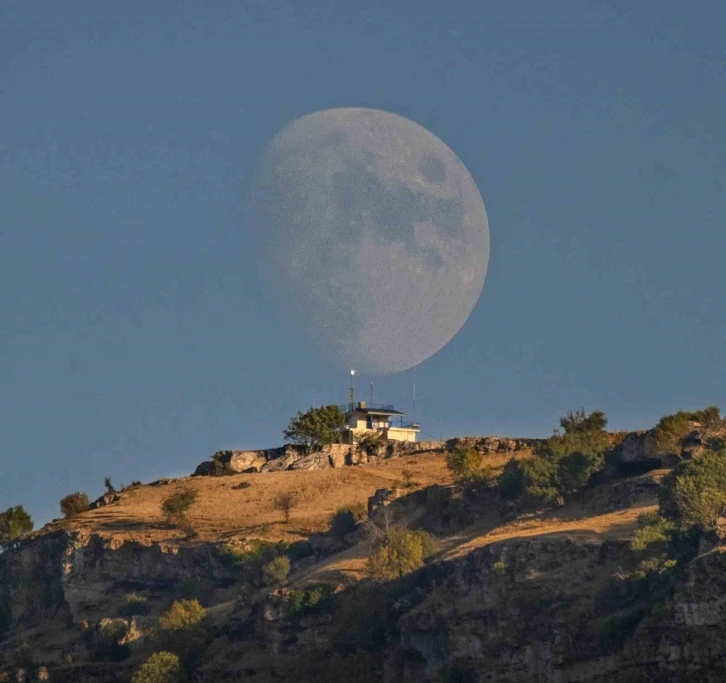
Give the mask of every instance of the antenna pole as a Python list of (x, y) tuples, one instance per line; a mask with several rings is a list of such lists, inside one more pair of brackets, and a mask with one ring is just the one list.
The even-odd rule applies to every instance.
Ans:
[(350, 383), (349, 396), (350, 410), (352, 411), (354, 408), (354, 379), (355, 371), (351, 369), (350, 374)]
[(370, 384), (370, 399), (371, 407), (373, 404), (373, 398), (374, 384), (372, 381)]
[(413, 367), (413, 392), (412, 396), (413, 402), (413, 423), (416, 424), (416, 364)]

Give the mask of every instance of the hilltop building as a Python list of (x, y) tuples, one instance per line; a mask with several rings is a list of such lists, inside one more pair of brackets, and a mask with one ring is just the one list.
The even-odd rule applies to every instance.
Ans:
[(380, 434), (381, 438), (387, 440), (415, 442), (420, 428), (419, 424), (414, 422), (406, 423), (402, 420), (406, 414), (395, 409), (392, 405), (368, 404), (362, 400), (355, 404), (351, 403), (341, 408), (345, 411), (345, 424), (342, 435), (342, 443), (352, 444), (365, 433)]

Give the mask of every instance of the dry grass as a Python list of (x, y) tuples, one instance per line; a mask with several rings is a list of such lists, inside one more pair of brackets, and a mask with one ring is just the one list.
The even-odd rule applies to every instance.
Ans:
[[(252, 537), (270, 540), (296, 540), (328, 529), (331, 514), (341, 507), (359, 502), (365, 504), (376, 489), (394, 487), (404, 480), (404, 469), (413, 473), (414, 489), (451, 481), (442, 454), (424, 454), (386, 461), (379, 465), (313, 471), (289, 471), (277, 473), (245, 474), (221, 477), (199, 477), (171, 480), (164, 485), (144, 486), (124, 492), (119, 503), (80, 514), (71, 520), (55, 523), (51, 528), (70, 528), (113, 538), (116, 544), (129, 539), (147, 542), (175, 542), (182, 539), (182, 533), (168, 526), (161, 513), (162, 501), (177, 490), (187, 487), (197, 491), (197, 500), (187, 514), (199, 535), (199, 541), (219, 540), (237, 537)], [(289, 524), (285, 525), (282, 513), (274, 507), (275, 496), (290, 491), (296, 494), (299, 503), (292, 509)], [(250, 488), (233, 489), (242, 481), (249, 482)]]
[[(407, 473), (412, 484), (407, 492), (437, 484), (451, 484), (451, 479), (442, 453), (428, 453), (403, 458), (387, 460), (378, 465), (319, 470), (178, 479), (156, 486), (147, 485), (124, 492), (119, 502), (107, 507), (83, 513), (72, 519), (56, 523), (50, 528), (71, 528), (108, 537), (116, 546), (127, 540), (173, 544), (183, 542), (183, 533), (167, 525), (161, 513), (162, 500), (186, 486), (197, 491), (197, 499), (188, 516), (199, 534), (197, 542), (257, 538), (269, 540), (299, 540), (328, 529), (331, 515), (342, 506), (366, 502), (376, 489), (402, 486)], [(631, 537), (639, 515), (654, 508), (655, 500), (641, 500), (632, 508), (595, 515), (579, 505), (527, 514), (504, 524), (494, 510), (469, 528), (439, 539), (441, 559), (448, 560), (463, 556), (477, 548), (511, 538), (566, 537), (583, 543)], [(363, 578), (369, 549), (367, 541), (363, 541), (351, 548), (331, 556), (291, 577), (292, 585), (322, 582), (349, 584)], [(289, 525), (284, 523), (283, 514), (274, 504), (275, 498), (284, 492), (294, 492), (299, 503), (292, 509)], [(488, 456), (486, 462), (497, 471), (507, 462), (509, 455)], [(234, 489), (241, 482), (249, 482), (249, 488)]]

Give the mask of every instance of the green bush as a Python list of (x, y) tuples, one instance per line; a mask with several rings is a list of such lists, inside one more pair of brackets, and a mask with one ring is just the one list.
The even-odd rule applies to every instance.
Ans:
[(135, 673), (132, 679), (132, 683), (183, 683), (187, 680), (178, 656), (170, 652), (158, 652), (150, 656)]
[(368, 560), (368, 571), (373, 578), (379, 581), (388, 581), (405, 575), (423, 566), (427, 558), (435, 552), (436, 546), (431, 536), (424, 531), (411, 531), (404, 529), (394, 529), (384, 538), (374, 545), (374, 549)]
[(17, 540), (21, 538), (32, 531), (34, 527), (32, 519), (22, 506), (14, 506), (9, 508), (0, 514), (0, 546)]
[(172, 494), (162, 502), (162, 513), (169, 524), (178, 528), (185, 532), (186, 536), (191, 538), (196, 536), (196, 532), (192, 524), (187, 515), (187, 513), (196, 500), (198, 494), (194, 489), (184, 488)]
[(499, 481), (500, 495), (506, 500), (517, 500), (524, 492), (533, 497), (552, 502), (564, 503), (565, 498), (583, 490), (595, 474), (602, 470), (605, 464), (605, 454), (609, 446), (609, 436), (604, 430), (607, 421), (602, 411), (593, 411), (589, 416), (582, 410), (564, 416), (560, 421), (564, 434), (556, 433), (545, 441), (536, 445), (533, 457), (519, 461), (509, 460)]
[(498, 485), (500, 494), (503, 499), (511, 501), (519, 499), (523, 494), (525, 490), (525, 478), (524, 473), (517, 460), (512, 457), (505, 465), (499, 479)]
[(646, 449), (649, 456), (655, 458), (670, 455), (680, 456), (683, 438), (691, 431), (691, 413), (680, 411), (674, 414), (662, 417), (648, 437), (646, 444)]
[(178, 600), (159, 618), (159, 628), (164, 631), (176, 631), (190, 628), (200, 626), (206, 617), (206, 611), (197, 600)]
[(302, 589), (294, 589), (289, 591), (289, 604), (291, 612), (296, 615), (315, 610), (321, 606), (333, 593), (332, 587), (326, 584), (320, 584)]
[(479, 473), (482, 467), (483, 461), (483, 455), (472, 449), (459, 449), (447, 453), (446, 458), (446, 465), (453, 477), (455, 481), (466, 481), (475, 478)]
[(683, 462), (663, 480), (660, 492), (660, 508), (663, 516), (676, 522), (683, 527), (694, 527), (702, 531), (723, 534), (718, 521), (726, 515), (726, 451), (706, 451), (701, 457)]
[(88, 495), (83, 492), (75, 492), (64, 497), (60, 502), (60, 506), (61, 512), (65, 518), (70, 518), (78, 514), (86, 511), (90, 509), (90, 501)]
[(290, 570), (290, 561), (288, 557), (284, 555), (280, 555), (274, 559), (263, 568), (263, 575), (264, 581), (267, 586), (274, 587), (280, 586), (286, 583)]
[(710, 406), (704, 409), (696, 411), (692, 411), (690, 414), (691, 420), (699, 423), (707, 427), (715, 427), (721, 420), (720, 408), (716, 406)]
[(130, 593), (125, 596), (124, 601), (120, 607), (119, 610), (120, 615), (124, 617), (129, 618), (136, 616), (147, 615), (149, 612), (148, 598), (134, 593)]

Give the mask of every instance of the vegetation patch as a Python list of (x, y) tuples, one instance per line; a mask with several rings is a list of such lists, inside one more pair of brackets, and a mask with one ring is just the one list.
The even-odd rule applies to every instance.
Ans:
[(60, 502), (60, 506), (61, 512), (65, 518), (69, 518), (86, 511), (90, 509), (90, 500), (87, 494), (83, 492), (75, 492), (64, 497)]

